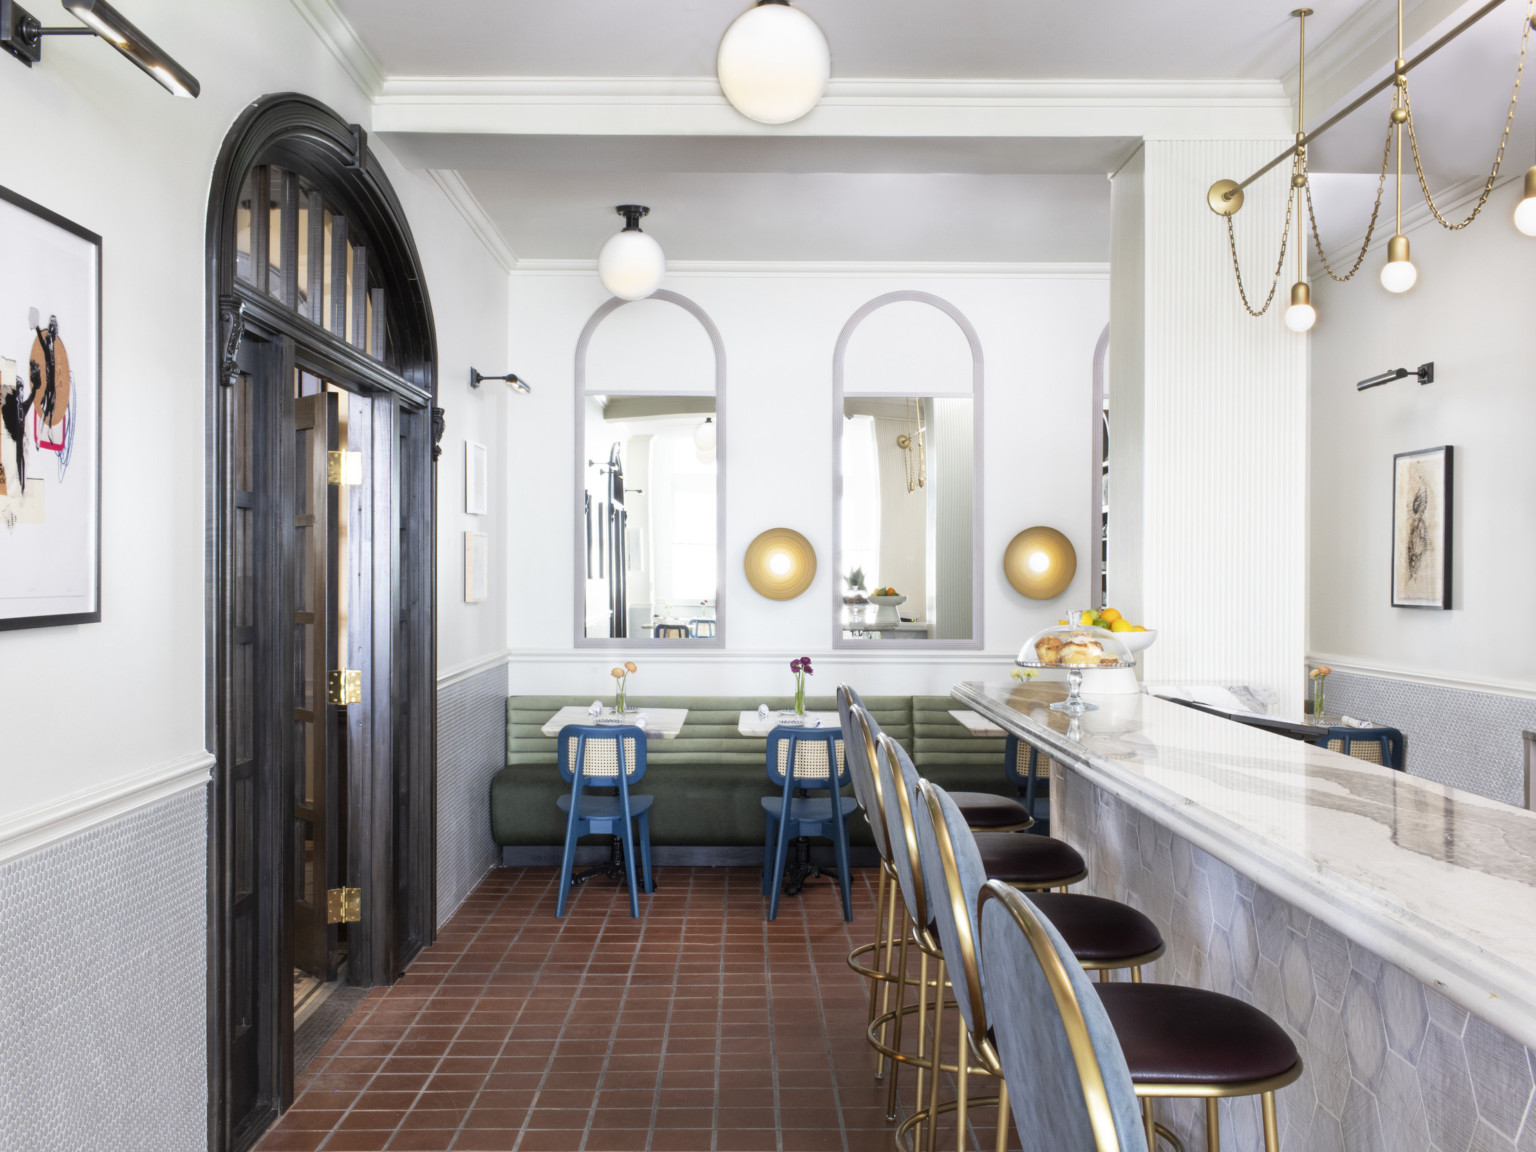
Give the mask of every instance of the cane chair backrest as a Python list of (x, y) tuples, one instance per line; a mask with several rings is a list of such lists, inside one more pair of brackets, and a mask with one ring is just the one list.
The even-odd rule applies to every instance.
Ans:
[(614, 787), (619, 785), (621, 750), (624, 766), (624, 783), (633, 785), (645, 776), (647, 742), (644, 730), (634, 725), (601, 726), (593, 725), (568, 725), (562, 728), (558, 742), (558, 769), (564, 781), (573, 782), (576, 766), (580, 766), (583, 784)]

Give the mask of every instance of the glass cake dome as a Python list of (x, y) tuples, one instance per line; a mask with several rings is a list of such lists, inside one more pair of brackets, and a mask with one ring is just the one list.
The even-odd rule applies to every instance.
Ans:
[(1043, 670), (1065, 670), (1068, 674), (1068, 695), (1066, 699), (1049, 705), (1050, 709), (1076, 715), (1099, 707), (1082, 700), (1081, 693), (1084, 672), (1135, 668), (1135, 658), (1117, 635), (1105, 629), (1077, 624), (1050, 626), (1025, 641), (1015, 661), (1020, 667)]

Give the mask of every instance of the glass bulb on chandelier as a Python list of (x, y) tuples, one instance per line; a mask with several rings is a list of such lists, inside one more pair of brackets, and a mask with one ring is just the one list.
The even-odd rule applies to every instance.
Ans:
[(1536, 236), (1536, 165), (1527, 170), (1525, 177), (1523, 198), (1516, 207), (1514, 214), (1514, 222), (1517, 229), (1526, 236)]
[(831, 59), (827, 39), (814, 20), (784, 0), (761, 0), (728, 27), (717, 51), (717, 75), (726, 99), (744, 116), (764, 124), (785, 124), (805, 116), (820, 102), (830, 77)]
[(716, 449), (717, 431), (711, 417), (696, 427), (693, 438), (695, 446), (700, 452), (712, 452)]
[(649, 297), (660, 287), (666, 272), (665, 257), (660, 245), (651, 237), (640, 230), (639, 219), (649, 213), (649, 208), (637, 205), (621, 205), (616, 210), (626, 217), (626, 226), (605, 243), (598, 260), (598, 273), (605, 288), (613, 295), (624, 300), (633, 301)]
[(1417, 278), (1417, 271), (1410, 258), (1409, 242), (1406, 236), (1399, 233), (1390, 239), (1388, 245), (1388, 261), (1382, 268), (1380, 276), (1383, 287), (1390, 292), (1401, 293), (1408, 291), (1415, 285)]
[(1291, 288), (1290, 305), (1284, 315), (1284, 323), (1289, 330), (1299, 333), (1306, 333), (1316, 324), (1317, 314), (1311, 303), (1309, 285), (1303, 281), (1299, 281)]

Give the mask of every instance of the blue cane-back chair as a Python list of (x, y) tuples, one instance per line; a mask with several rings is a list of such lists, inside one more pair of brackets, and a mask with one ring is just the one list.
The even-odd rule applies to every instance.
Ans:
[(653, 625), (653, 638), (677, 638), (684, 639), (693, 638), (688, 626), (674, 623), (665, 623)]
[(1333, 726), (1325, 729), (1315, 742), (1318, 746), (1340, 752), (1399, 771), (1405, 771), (1404, 738), (1400, 730), (1388, 727), (1356, 728), (1348, 726)]
[[(638, 833), (646, 893), (654, 892), (648, 814), (654, 797), (630, 793), (629, 788), (643, 779), (646, 769), (647, 743), (644, 731), (637, 726), (566, 725), (558, 737), (558, 769), (563, 779), (573, 785), (570, 795), (557, 797), (558, 807), (568, 815), (557, 902), (557, 917), (564, 917), (579, 837), (586, 835), (613, 835), (621, 840), (632, 916), (639, 918), (632, 830)], [(584, 788), (617, 788), (618, 796), (584, 795)]]
[(1004, 773), (1020, 791), (1026, 811), (1036, 823), (1033, 831), (1045, 835), (1049, 835), (1049, 778), (1040, 779), (1041, 757), (1039, 751), (1010, 732), (1006, 739)]
[(1026, 1148), (1070, 1149), (1074, 1152), (1147, 1152), (1148, 1146), (1129, 1066), (1111, 1021), (1082, 968), (1052, 924), (1038, 913), (1023, 894), (995, 880), (982, 886), (979, 911), (981, 968), (985, 973), (985, 1004), (1005, 1080), (1002, 1095), (1010, 1104), (1017, 1131)]
[[(769, 921), (776, 919), (781, 892), (789, 839), (805, 836), (827, 837), (833, 842), (845, 922), (853, 920), (845, 818), (857, 809), (857, 799), (843, 796), (840, 789), (851, 783), (841, 729), (777, 726), (768, 736), (766, 765), (769, 779), (783, 790), (781, 796), (762, 797), (761, 804), (767, 814), (762, 895), (770, 896)], [(827, 790), (828, 797), (794, 796), (796, 790)]]

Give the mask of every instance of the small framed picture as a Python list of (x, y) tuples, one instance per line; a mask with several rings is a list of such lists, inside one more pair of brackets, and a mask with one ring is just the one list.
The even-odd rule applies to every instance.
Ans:
[(1452, 604), (1453, 450), (1449, 445), (1395, 455), (1394, 460), (1392, 588), (1392, 607), (1450, 610)]
[(466, 531), (465, 536), (465, 602), (476, 603), (487, 600), (489, 596), (489, 536), (485, 533)]
[(485, 515), (488, 510), (488, 454), (485, 445), (465, 440), (465, 512), (472, 515)]

